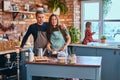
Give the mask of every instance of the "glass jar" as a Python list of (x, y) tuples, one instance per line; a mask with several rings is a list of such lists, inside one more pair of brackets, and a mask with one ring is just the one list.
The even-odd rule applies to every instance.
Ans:
[(65, 52), (61, 51), (60, 52), (59, 51), (57, 55), (58, 63), (67, 63), (67, 56)]
[(76, 54), (71, 54), (70, 63), (71, 64), (75, 64), (76, 62)]

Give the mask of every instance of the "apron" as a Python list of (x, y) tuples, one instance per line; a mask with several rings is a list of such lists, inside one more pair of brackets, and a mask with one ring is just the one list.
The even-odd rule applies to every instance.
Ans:
[[(60, 30), (59, 31), (54, 31), (54, 32), (52, 32), (51, 37), (50, 36), (51, 48), (52, 50), (56, 50), (58, 51), (61, 50), (62, 47), (65, 45), (66, 42), (65, 42), (64, 38)], [(65, 52), (67, 52), (65, 51)], [(67, 53), (66, 54), (67, 54)]]
[(47, 37), (46, 32), (38, 31), (37, 36), (37, 38), (35, 42), (34, 43), (34, 50), (35, 56), (39, 55), (37, 54), (38, 52), (38, 48), (43, 48), (43, 50), (44, 50), (47, 44)]

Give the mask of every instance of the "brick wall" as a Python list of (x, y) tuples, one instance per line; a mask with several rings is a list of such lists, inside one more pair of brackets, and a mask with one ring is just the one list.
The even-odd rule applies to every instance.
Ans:
[[(60, 21), (62, 23), (66, 24), (68, 27), (74, 25), (76, 27), (80, 27), (80, 1), (78, 0), (66, 0), (67, 4), (66, 4), (68, 8), (68, 13), (64, 15), (59, 15)], [(13, 23), (17, 26), (20, 32), (26, 31), (24, 30), (31, 24), (35, 22), (36, 22), (35, 15), (33, 14), (25, 14), (28, 16), (26, 17), (28, 18), (24, 19), (21, 18), (22, 14), (23, 13), (18, 13), (18, 14), (14, 21), (13, 22), (12, 13), (4, 12), (3, 13), (0, 9), (0, 24), (1, 22), (4, 26), (8, 26), (8, 24)], [(27, 0), (29, 1), (25, 0), (11, 0), (11, 3), (17, 3), (21, 11), (22, 10), (24, 9), (24, 3), (25, 5), (26, 1), (30, 4), (30, 7), (35, 7), (35, 4), (39, 3), (43, 3), (44, 0)], [(48, 21), (48, 19), (51, 14), (52, 13), (48, 13), (47, 15), (46, 13), (46, 21)], [(32, 15), (33, 17), (34, 18), (29, 18), (31, 17), (28, 17)], [(1, 3), (2, 0), (0, 0)]]

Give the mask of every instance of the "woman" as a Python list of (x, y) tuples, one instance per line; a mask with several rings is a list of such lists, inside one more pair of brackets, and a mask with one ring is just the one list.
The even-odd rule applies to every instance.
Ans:
[(49, 19), (48, 35), (48, 41), (47, 46), (47, 50), (52, 52), (53, 54), (54, 52), (51, 51), (66, 51), (67, 49), (68, 44), (69, 46), (70, 41), (70, 37), (67, 29), (62, 29), (61, 30), (62, 26), (66, 26), (64, 25), (60, 25), (59, 20), (57, 16), (58, 15), (52, 14)]

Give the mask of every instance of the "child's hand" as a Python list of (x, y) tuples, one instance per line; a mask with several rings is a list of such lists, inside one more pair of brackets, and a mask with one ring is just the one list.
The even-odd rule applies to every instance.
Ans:
[(91, 33), (94, 34), (95, 34), (95, 32)]

